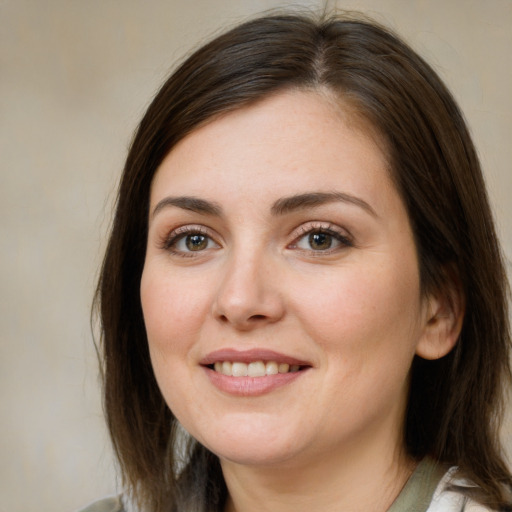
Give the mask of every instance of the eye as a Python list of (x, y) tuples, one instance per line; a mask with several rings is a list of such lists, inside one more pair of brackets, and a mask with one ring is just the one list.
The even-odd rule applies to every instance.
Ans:
[(290, 247), (296, 249), (318, 253), (329, 253), (345, 247), (349, 247), (353, 245), (349, 238), (330, 226), (317, 227), (309, 225), (311, 226), (301, 226), (299, 235)]
[(220, 246), (212, 237), (201, 229), (184, 226), (170, 233), (164, 244), (164, 248), (172, 252), (172, 253), (184, 256), (191, 256), (191, 253), (199, 253), (211, 249), (218, 249)]
[(333, 243), (338, 242), (335, 240), (333, 240), (333, 236), (327, 233), (323, 232), (311, 232), (308, 236), (303, 238), (297, 245), (302, 248), (307, 248), (307, 247), (301, 247), (301, 243), (307, 240), (307, 244), (311, 249), (316, 250), (326, 250), (332, 247)]
[(183, 251), (201, 251), (207, 249), (210, 244), (211, 244), (211, 240), (207, 236), (203, 234), (190, 234), (182, 237), (174, 245), (175, 249)]

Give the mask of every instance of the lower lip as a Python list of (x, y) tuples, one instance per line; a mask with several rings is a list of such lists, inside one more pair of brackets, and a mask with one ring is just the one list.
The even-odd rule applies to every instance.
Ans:
[(263, 395), (283, 386), (291, 383), (302, 376), (307, 370), (302, 370), (298, 371), (260, 377), (240, 377), (226, 376), (207, 367), (203, 367), (208, 377), (213, 385), (220, 390), (231, 395), (247, 397)]

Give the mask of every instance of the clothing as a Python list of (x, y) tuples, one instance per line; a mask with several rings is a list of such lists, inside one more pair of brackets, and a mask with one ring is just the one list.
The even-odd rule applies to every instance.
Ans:
[(451, 468), (447, 471), (430, 458), (425, 458), (419, 464), (396, 499), (387, 512), (492, 512), (492, 510), (476, 502), (464, 494), (464, 490), (475, 486), (466, 480), (455, 478), (456, 468)]
[[(463, 490), (475, 486), (463, 479), (457, 479), (454, 475), (456, 468), (452, 468), (446, 471), (432, 459), (426, 458), (420, 462), (400, 493), (387, 512), (494, 512), (490, 509), (479, 504), (470, 498), (464, 495)], [(122, 504), (121, 497), (111, 497), (93, 503), (79, 512), (127, 512)]]
[(121, 496), (114, 496), (101, 499), (92, 503), (79, 511), (77, 512), (125, 512), (121, 499)]

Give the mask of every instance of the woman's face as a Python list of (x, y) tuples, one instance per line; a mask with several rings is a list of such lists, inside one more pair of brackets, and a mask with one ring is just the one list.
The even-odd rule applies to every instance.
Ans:
[(410, 365), (429, 321), (420, 293), (417, 257), (407, 213), (389, 175), (383, 153), (370, 133), (324, 95), (298, 91), (282, 93), (214, 120), (186, 137), (168, 154), (155, 175), (151, 191), (147, 254), (141, 284), (141, 299), (154, 372), (165, 400), (185, 429), (223, 460), (244, 464), (310, 463), (317, 457), (345, 457), (362, 452), (400, 448)]

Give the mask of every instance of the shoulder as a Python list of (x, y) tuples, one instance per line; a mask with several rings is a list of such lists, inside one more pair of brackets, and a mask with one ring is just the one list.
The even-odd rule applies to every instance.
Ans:
[(78, 512), (125, 512), (122, 501), (120, 496), (113, 496), (104, 498), (94, 502), (88, 505), (84, 508), (79, 510)]
[(457, 468), (450, 468), (440, 481), (435, 491), (430, 505), (426, 512), (497, 512), (471, 499), (469, 495), (476, 486), (469, 481), (455, 476)]

